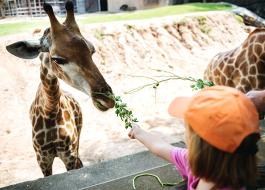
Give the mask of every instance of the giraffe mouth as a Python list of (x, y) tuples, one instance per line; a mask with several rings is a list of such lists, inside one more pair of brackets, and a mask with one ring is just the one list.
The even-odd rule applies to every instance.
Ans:
[(109, 109), (114, 107), (115, 103), (115, 102), (111, 95), (110, 97), (108, 94), (112, 94), (112, 90), (110, 89), (111, 90), (107, 89), (109, 90), (107, 91), (102, 92), (102, 89), (101, 92), (97, 91), (92, 91), (92, 98), (94, 106), (101, 111), (107, 111)]
[(93, 102), (96, 108), (100, 110), (101, 111), (107, 111), (109, 109), (114, 107), (114, 104), (112, 99), (108, 100), (108, 101), (101, 99), (97, 99), (99, 98), (95, 99), (94, 98)]
[(94, 99), (94, 104), (96, 108), (97, 108), (101, 111), (107, 111), (109, 108), (106, 103), (102, 100), (100, 99), (96, 99), (95, 101)]

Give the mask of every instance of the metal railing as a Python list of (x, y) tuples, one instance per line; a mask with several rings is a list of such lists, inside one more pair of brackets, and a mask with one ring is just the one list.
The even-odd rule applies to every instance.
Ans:
[[(33, 1), (31, 0), (30, 4), (29, 5), (25, 3), (24, 4), (20, 4), (16, 1), (18, 0), (10, 0), (5, 4), (4, 11), (5, 16), (32, 16), (36, 17), (45, 15), (45, 13), (42, 6), (43, 2), (43, 0), (36, 2), (35, 0)], [(65, 4), (64, 0), (51, 0), (45, 2), (48, 3), (52, 5), (55, 13), (58, 14), (65, 14), (65, 10), (64, 5)]]

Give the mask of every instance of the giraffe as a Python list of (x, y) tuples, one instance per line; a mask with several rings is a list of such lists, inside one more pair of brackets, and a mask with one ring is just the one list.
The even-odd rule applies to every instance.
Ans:
[(265, 28), (258, 28), (251, 32), (248, 36), (246, 40), (238, 47), (229, 51), (220, 53), (215, 56), (207, 67), (204, 73), (204, 79), (211, 81), (219, 85), (224, 85), (236, 88), (245, 93), (251, 90), (256, 90), (265, 89)]
[(30, 110), (30, 117), (32, 124), (32, 140), (38, 163), (44, 176), (52, 175), (52, 165), (55, 157), (59, 157), (64, 163), (67, 170), (77, 169), (83, 166), (78, 154), (80, 133), (82, 126), (82, 113), (79, 105), (77, 101), (67, 93), (61, 90), (58, 79), (61, 79), (73, 87), (91, 96), (94, 104), (100, 111), (105, 111), (114, 107), (114, 100), (103, 94), (108, 93), (113, 94), (111, 87), (109, 86), (92, 60), (92, 55), (95, 51), (94, 46), (82, 36), (74, 16), (74, 7), (72, 1), (67, 1), (65, 5), (67, 15), (64, 24), (59, 23), (54, 13), (51, 5), (44, 3), (43, 7), (49, 18), (50, 22), (50, 27), (45, 30), (43, 35), (39, 40), (31, 41), (20, 41), (12, 44), (6, 47), (7, 51), (20, 58), (29, 59), (35, 58), (39, 55), (41, 61), (40, 70), (40, 77), (41, 81), (38, 88), (35, 99), (32, 104)]

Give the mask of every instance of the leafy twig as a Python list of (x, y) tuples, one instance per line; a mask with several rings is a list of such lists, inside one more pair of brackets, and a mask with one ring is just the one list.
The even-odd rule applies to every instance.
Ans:
[(116, 111), (115, 112), (118, 117), (120, 117), (121, 120), (125, 123), (125, 127), (126, 129), (130, 127), (131, 129), (132, 127), (132, 123), (138, 122), (137, 118), (134, 117), (132, 111), (128, 110), (127, 108), (127, 104), (122, 102), (121, 98), (120, 96), (116, 96), (114, 97), (115, 101), (115, 107)]
[[(144, 88), (151, 86), (156, 90), (159, 86), (162, 83), (171, 80), (184, 80), (193, 82), (195, 83), (191, 85), (192, 90), (197, 90), (202, 89), (207, 86), (213, 86), (214, 84), (215, 83), (206, 80), (191, 78), (193, 77), (182, 77), (170, 72), (161, 70), (157, 70), (155, 71), (167, 73), (171, 75), (167, 76), (156, 76), (159, 77), (164, 77), (164, 79), (162, 79), (158, 80), (151, 77), (141, 76), (133, 76), (136, 77), (141, 77), (149, 79), (154, 81), (151, 83), (149, 83), (126, 92), (128, 94), (136, 92)], [(127, 108), (127, 104), (123, 102), (120, 96), (115, 96), (114, 94), (110, 93), (101, 93), (93, 92), (96, 94), (100, 94), (112, 99), (115, 101), (115, 112), (118, 117), (124, 122), (126, 130), (128, 128), (132, 128), (132, 123), (134, 122), (138, 122), (137, 118), (135, 118), (132, 112)]]
[(152, 69), (158, 72), (163, 72), (171, 75), (161, 76), (157, 76), (155, 77), (164, 78), (164, 79), (157, 80), (157, 79), (151, 77), (139, 76), (133, 76), (136, 77), (141, 77), (150, 79), (154, 81), (156, 81), (135, 88), (124, 93), (129, 94), (134, 93), (147, 87), (153, 86), (152, 87), (155, 89), (157, 89), (160, 84), (167, 81), (172, 80), (179, 80), (190, 81), (194, 83), (190, 86), (193, 90), (199, 90), (204, 88), (205, 87), (209, 86), (214, 86), (214, 84), (213, 82), (201, 79), (196, 79), (192, 77), (184, 77), (176, 75), (174, 73), (157, 69), (158, 70)]
[(113, 99), (115, 102), (115, 114), (124, 122), (126, 130), (128, 127), (132, 128), (132, 123), (134, 123), (138, 122), (137, 118), (134, 117), (132, 111), (131, 111), (127, 108), (127, 104), (123, 102), (120, 96), (115, 96), (114, 94), (110, 93), (99, 93), (93, 92), (96, 94), (100, 94), (108, 97), (109, 98)]

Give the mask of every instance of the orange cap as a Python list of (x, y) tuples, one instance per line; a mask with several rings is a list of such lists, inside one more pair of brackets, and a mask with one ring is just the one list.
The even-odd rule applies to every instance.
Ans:
[(239, 147), (244, 138), (253, 133), (259, 133), (259, 119), (257, 111), (253, 103), (241, 92), (233, 88), (222, 86), (212, 86), (199, 91), (194, 97), (178, 97), (173, 100), (169, 107), (169, 114), (175, 117), (184, 118), (189, 125), (200, 137), (213, 146), (221, 150), (232, 153)]

